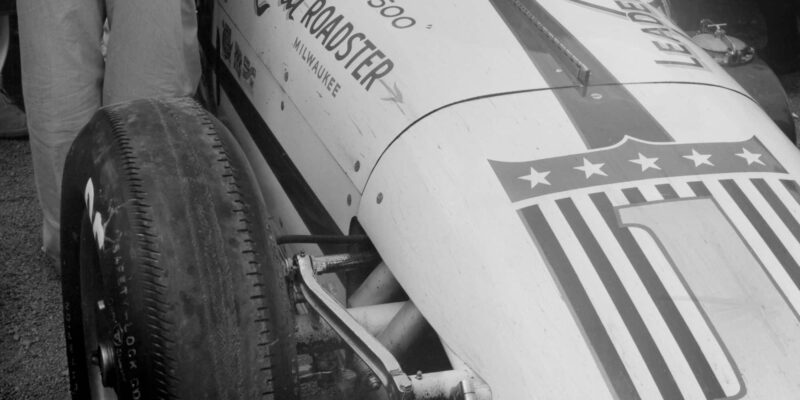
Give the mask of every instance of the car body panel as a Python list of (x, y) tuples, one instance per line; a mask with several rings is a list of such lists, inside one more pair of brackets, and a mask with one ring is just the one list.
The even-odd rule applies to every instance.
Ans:
[[(294, 223), (285, 222), (286, 227), (304, 225), (311, 234), (333, 234), (346, 232), (360, 199), (360, 193), (305, 116), (280, 83), (263, 63), (249, 61), (258, 59), (253, 48), (245, 45), (247, 42), (237, 29), (229, 30), (231, 47), (229, 57), (224, 56), (222, 13), (215, 13), (215, 22), (219, 36), (217, 65), (215, 73), (224, 107), (220, 112), (228, 125), (234, 124), (233, 132), (245, 143), (244, 148), (250, 158), (258, 161), (260, 167), (268, 165), (274, 180), (260, 175), (261, 182), (272, 182), (262, 186), (266, 199), (272, 198), (274, 192), (287, 192), (286, 199), (295, 212), (287, 214), (281, 211), (275, 215), (292, 215), (298, 218)], [(278, 231), (283, 232), (281, 224), (277, 224)]]
[[(273, 1), (266, 10), (218, 0), (215, 16), (221, 108), (253, 162), (280, 233), (343, 233), (356, 216), (396, 278), (445, 343), (491, 386), (495, 399), (544, 398), (791, 398), (798, 390), (800, 279), (800, 191), (794, 178), (800, 173), (798, 152), (743, 89), (648, 5), (634, 1), (523, 0), (412, 2), (397, 7), (415, 18), (415, 26), (400, 30), (381, 14), (389, 2)], [(393, 68), (370, 85), (345, 56), (341, 61), (323, 42), (336, 34), (305, 15), (325, 15), (344, 24), (349, 23), (375, 46), (372, 68), (390, 59)], [(576, 81), (557, 52), (566, 49), (592, 69), (587, 86)], [(557, 40), (541, 39), (544, 31), (558, 33)]]
[[(492, 387), (495, 398), (791, 398), (798, 389), (800, 370), (793, 360), (800, 354), (798, 310), (800, 299), (795, 277), (800, 250), (796, 228), (799, 215), (795, 178), (800, 169), (796, 151), (756, 105), (737, 93), (717, 88), (665, 84), (640, 89), (652, 93), (653, 102), (644, 101), (676, 139), (667, 143), (649, 143), (630, 138), (602, 149), (566, 150), (550, 145), (555, 134), (564, 141), (575, 132), (553, 130), (553, 114), (542, 113), (521, 124), (515, 116), (531, 102), (546, 102), (548, 93), (527, 93), (480, 100), (448, 108), (412, 127), (384, 155), (365, 191), (358, 217), (395, 275), (443, 340)], [(792, 218), (782, 220), (770, 200), (779, 199)], [(773, 229), (788, 253), (783, 254), (763, 231)], [(717, 109), (737, 105), (737, 120)], [(655, 99), (688, 98), (680, 107)], [(709, 126), (688, 127), (685, 121), (709, 120)], [(599, 167), (586, 178), (585, 159)], [(691, 158), (695, 151), (710, 158)], [(700, 184), (711, 193), (695, 192)], [(761, 214), (765, 222), (749, 221)]]
[[(681, 82), (720, 86), (743, 92), (740, 86), (687, 38), (658, 11), (638, 1), (595, 1), (599, 7), (587, 7), (584, 1), (540, 1), (520, 0), (415, 2), (403, 5), (404, 16), (414, 18), (416, 25), (402, 30), (392, 26), (394, 20), (380, 15), (389, 4), (381, 0), (363, 2), (301, 1), (277, 2), (259, 16), (255, 9), (218, 0), (216, 30), (222, 36), (221, 55), (241, 82), (258, 108), (275, 98), (266, 98), (258, 87), (270, 78), (277, 82), (297, 108), (359, 190), (363, 188), (369, 173), (382, 153), (407, 126), (439, 108), (462, 101), (504, 93), (576, 85), (568, 67), (551, 56), (553, 43), (536, 30), (538, 21), (560, 37), (556, 39), (593, 69), (588, 84), (600, 87), (622, 83)], [(511, 15), (522, 15), (517, 5), (540, 11), (539, 19), (507, 17)], [(348, 24), (354, 27), (346, 41), (336, 34)], [(367, 71), (374, 71), (381, 77), (369, 80)], [(626, 10), (634, 6), (648, 11)], [(253, 77), (252, 71), (263, 71)]]

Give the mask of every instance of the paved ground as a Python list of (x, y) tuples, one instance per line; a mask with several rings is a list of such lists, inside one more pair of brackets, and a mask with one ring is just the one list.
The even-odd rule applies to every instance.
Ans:
[[(0, 140), (0, 399), (68, 399), (67, 389), (66, 366), (60, 304), (60, 284), (52, 265), (39, 251), (40, 219), (34, 187), (30, 159), (29, 143), (24, 140)], [(782, 81), (789, 91), (793, 111), (800, 114), (800, 72), (782, 77)], [(757, 21), (736, 21), (744, 25), (750, 24), (757, 27), (746, 35), (757, 43), (763, 41)]]
[(28, 140), (0, 140), (0, 399), (68, 399), (66, 370), (67, 372), (62, 324), (60, 283), (52, 264), (39, 249), (41, 224), (33, 179)]

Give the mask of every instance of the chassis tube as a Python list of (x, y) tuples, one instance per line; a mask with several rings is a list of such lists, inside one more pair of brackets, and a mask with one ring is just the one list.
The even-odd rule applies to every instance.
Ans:
[(387, 326), (377, 337), (378, 341), (382, 344), (397, 358), (402, 358), (410, 347), (421, 335), (428, 324), (416, 306), (411, 301), (407, 301), (392, 319)]
[(348, 300), (348, 307), (360, 307), (386, 303), (395, 299), (402, 291), (401, 287), (385, 263), (381, 262), (369, 275), (357, 290), (352, 294)]
[(347, 310), (351, 315), (357, 321), (371, 334), (376, 336), (380, 333), (385, 330), (388, 325), (406, 303), (404, 302), (380, 304), (372, 306), (349, 308)]

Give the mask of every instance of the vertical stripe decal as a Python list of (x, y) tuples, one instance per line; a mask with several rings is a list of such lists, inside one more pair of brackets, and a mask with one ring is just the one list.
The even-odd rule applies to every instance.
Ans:
[(763, 179), (753, 179), (752, 182), (776, 213), (781, 220), (787, 227), (798, 242), (800, 242), (800, 224), (792, 215), (784, 203), (780, 200), (776, 194)]
[(627, 188), (622, 190), (623, 193), (629, 203), (633, 204), (642, 203), (646, 201), (643, 195), (638, 189), (634, 188)]
[[(501, 15), (549, 86), (557, 89), (553, 91), (582, 136), (588, 148), (599, 148), (616, 144), (628, 136), (651, 142), (667, 142), (673, 140), (667, 132), (641, 104), (580, 41), (534, 0), (491, 0), (497, 11)], [(557, 55), (564, 51), (537, 28), (537, 22), (546, 29), (591, 71), (589, 87), (590, 96), (562, 71), (570, 67), (559, 63)]]
[(695, 182), (690, 182), (689, 185), (690, 187), (695, 193), (698, 197), (710, 197), (711, 195), (710, 191), (708, 189), (704, 183), (697, 181)]
[(668, 184), (661, 184), (656, 186), (656, 188), (663, 197), (665, 200), (670, 199), (675, 199), (679, 198), (678, 194), (672, 186)]
[(534, 238), (548, 262), (552, 273), (562, 289), (582, 328), (585, 332), (590, 345), (595, 352), (618, 397), (625, 400), (636, 400), (640, 397), (617, 351), (585, 290), (552, 229), (538, 206), (530, 206), (519, 211), (528, 228), (533, 234)]
[(683, 399), (682, 395), (668, 367), (645, 324), (642, 318), (608, 258), (605, 254), (572, 200), (568, 198), (556, 201), (558, 205), (585, 251), (589, 255), (600, 278), (613, 301), (652, 375), (663, 397), (667, 399)]
[(799, 206), (800, 204), (800, 188), (795, 181), (787, 180), (781, 180), (782, 183), (787, 190), (793, 197), (797, 202)]
[[(648, 292), (655, 303), (671, 332), (675, 338), (682, 352), (707, 398), (715, 399), (724, 397), (724, 392), (714, 372), (694, 336), (647, 258), (628, 228), (620, 228), (615, 210), (608, 197), (600, 192), (590, 196), (596, 206), (628, 257)], [(635, 189), (624, 190), (626, 197), (641, 198), (640, 204), (644, 202), (643, 196)], [(632, 205), (638, 203), (631, 201)]]
[(730, 180), (722, 180), (721, 184), (758, 232), (785, 270), (795, 284), (800, 288), (800, 268), (787, 249), (767, 223), (762, 216), (734, 181)]

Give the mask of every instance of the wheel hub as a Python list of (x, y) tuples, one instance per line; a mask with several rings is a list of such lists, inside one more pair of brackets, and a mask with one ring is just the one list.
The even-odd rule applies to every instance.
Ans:
[(113, 387), (116, 382), (116, 358), (114, 345), (107, 338), (102, 327), (106, 326), (100, 322), (106, 317), (107, 309), (104, 300), (98, 300), (96, 304), (96, 318), (97, 324), (96, 324), (98, 343), (96, 350), (91, 353), (91, 362), (99, 367), (102, 384), (106, 387)]
[(113, 387), (115, 383), (116, 373), (115, 374), (116, 362), (113, 345), (103, 340), (99, 345), (96, 351), (92, 355), (92, 361), (99, 367), (103, 386), (108, 387)]

